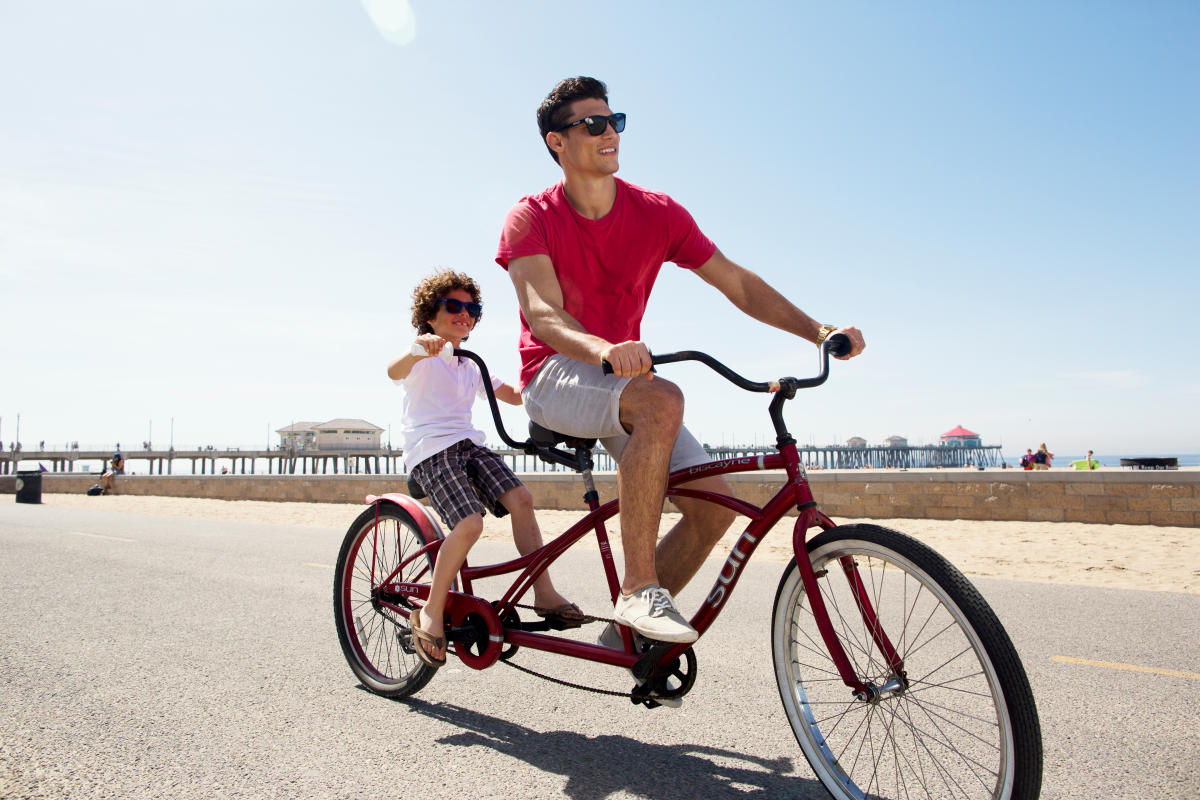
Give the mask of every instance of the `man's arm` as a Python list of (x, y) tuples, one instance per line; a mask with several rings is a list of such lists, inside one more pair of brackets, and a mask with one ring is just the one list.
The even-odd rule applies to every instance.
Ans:
[(603, 360), (609, 361), (618, 377), (631, 377), (642, 374), (653, 375), (649, 371), (652, 366), (648, 349), (642, 342), (611, 343), (586, 331), (580, 322), (565, 310), (562, 290), (549, 257), (542, 254), (511, 259), (508, 264), (509, 275), (514, 285), (520, 306), (534, 336), (552, 347), (556, 352), (583, 363), (598, 364)]
[[(731, 261), (718, 249), (708, 261), (694, 272), (721, 292), (739, 309), (753, 318), (812, 342), (817, 343), (821, 324), (798, 308), (755, 273)], [(865, 346), (861, 332), (855, 327), (839, 328), (837, 332), (846, 334), (852, 345), (851, 353), (841, 358), (850, 358), (862, 352)]]

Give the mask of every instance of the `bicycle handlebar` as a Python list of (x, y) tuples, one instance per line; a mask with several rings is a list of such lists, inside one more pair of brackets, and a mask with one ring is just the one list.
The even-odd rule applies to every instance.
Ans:
[[(819, 349), (820, 371), (816, 376), (804, 379), (787, 377), (765, 382), (751, 382), (708, 354), (697, 351), (682, 351), (652, 356), (654, 365), (687, 361), (700, 361), (731, 382), (747, 391), (778, 394), (771, 404), (770, 415), (782, 440), (786, 433), (781, 416), (782, 402), (793, 397), (798, 389), (815, 387), (824, 383), (828, 378), (829, 356), (849, 354), (851, 347), (849, 339), (844, 334), (836, 334), (825, 341)], [(509, 435), (503, 424), (488, 369), (482, 358), (470, 351), (454, 347), (453, 355), (467, 358), (478, 365), (498, 435), (509, 447), (576, 470), (584, 469), (583, 463), (590, 455), (583, 451), (572, 454), (557, 447), (537, 444), (531, 438), (519, 443)], [(606, 361), (601, 365), (606, 374), (612, 374), (611, 365)], [(590, 460), (586, 468), (590, 469)]]
[[(742, 376), (708, 354), (697, 351), (681, 351), (651, 356), (651, 362), (655, 365), (685, 361), (698, 361), (703, 363), (738, 387), (752, 392), (771, 393), (783, 390), (787, 391), (789, 399), (797, 389), (814, 387), (824, 383), (828, 377), (829, 355), (841, 356), (849, 353), (852, 346), (850, 340), (843, 334), (834, 334), (819, 347), (820, 371), (816, 376), (803, 379), (787, 377), (773, 381), (759, 382), (752, 381)], [(602, 361), (602, 371), (606, 374), (613, 374), (612, 365), (607, 361)]]

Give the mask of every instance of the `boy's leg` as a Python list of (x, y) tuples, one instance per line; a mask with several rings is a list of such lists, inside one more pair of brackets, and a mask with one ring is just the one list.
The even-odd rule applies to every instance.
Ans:
[[(527, 487), (520, 485), (509, 490), (499, 497), (499, 501), (508, 511), (510, 516), (514, 541), (520, 554), (525, 555), (542, 547), (543, 541), (534, 508), (532, 496)], [(556, 608), (568, 604), (569, 600), (561, 595), (555, 588), (548, 569), (534, 583), (534, 605), (540, 608)]]
[[(438, 551), (428, 600), (421, 612), (422, 629), (436, 637), (443, 635), (443, 619), (448, 592), (455, 576), (465, 560), (468, 553), (483, 531), (482, 514), (474, 513), (460, 520), (446, 537)], [(431, 655), (438, 660), (445, 657), (445, 647), (438, 650), (431, 650)]]
[[(436, 637), (444, 636), (443, 621), (447, 594), (469, 551), (481, 534), (483, 507), (476, 495), (465, 470), (465, 453), (472, 444), (464, 440), (412, 467), (412, 473), (426, 491), (432, 504), (450, 531), (439, 548), (431, 581), (430, 592), (425, 605), (421, 610), (418, 628)], [(444, 648), (427, 649), (436, 660), (444, 656)]]
[[(495, 513), (500, 510), (496, 506), (503, 506), (503, 511), (507, 511), (510, 517), (514, 541), (519, 552), (524, 555), (534, 551), (542, 546), (542, 538), (535, 511), (532, 496), (527, 487), (523, 485), (501, 457), (485, 447), (471, 445), (467, 450), (469, 459), (474, 468), (474, 486), (485, 507)], [(544, 571), (534, 583), (534, 605), (540, 608), (556, 608), (570, 603), (554, 587), (548, 571)]]

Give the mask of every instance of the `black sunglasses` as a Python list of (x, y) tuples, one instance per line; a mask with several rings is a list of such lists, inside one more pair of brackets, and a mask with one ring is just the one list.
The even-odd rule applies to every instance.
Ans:
[(461, 313), (465, 309), (470, 317), (477, 319), (481, 316), (482, 309), (481, 304), (474, 302), (467, 302), (461, 301), (455, 298), (447, 297), (439, 299), (434, 306), (444, 305), (448, 313), (453, 314)]
[(616, 133), (622, 133), (625, 127), (626, 113), (616, 113), (607, 116), (596, 115), (588, 116), (555, 129), (554, 132), (561, 132), (579, 125), (585, 125), (588, 132), (591, 136), (598, 136), (604, 133), (610, 123)]

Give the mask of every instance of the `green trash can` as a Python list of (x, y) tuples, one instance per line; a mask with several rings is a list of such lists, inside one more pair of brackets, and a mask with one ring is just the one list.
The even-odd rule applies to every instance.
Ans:
[(42, 472), (38, 470), (18, 470), (16, 482), (16, 503), (42, 504)]

